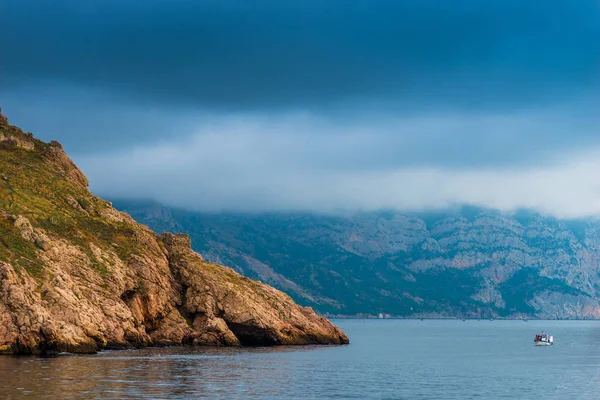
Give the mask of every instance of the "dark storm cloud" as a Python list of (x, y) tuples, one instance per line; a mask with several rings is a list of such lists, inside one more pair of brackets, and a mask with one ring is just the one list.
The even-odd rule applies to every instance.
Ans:
[(597, 0), (541, 1), (501, 0), (341, 1), (185, 1), (41, 1), (5, 0), (0, 3), (0, 47), (2, 51), (2, 85), (7, 88), (44, 80), (99, 88), (133, 97), (132, 101), (201, 106), (224, 110), (238, 109), (317, 108), (343, 102), (363, 102), (367, 99), (402, 105), (402, 110), (428, 109), (432, 107), (462, 108), (534, 106), (588, 91), (597, 84), (600, 56), (600, 4)]

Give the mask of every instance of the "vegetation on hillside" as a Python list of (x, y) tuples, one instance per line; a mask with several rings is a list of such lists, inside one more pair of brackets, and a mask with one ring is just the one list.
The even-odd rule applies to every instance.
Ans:
[(125, 259), (140, 250), (140, 245), (135, 242), (136, 228), (134, 224), (108, 219), (102, 214), (111, 208), (109, 203), (91, 194), (88, 190), (85, 178), (66, 155), (59, 144), (55, 142), (48, 144), (38, 140), (9, 124), (3, 117), (0, 121), (0, 135), (5, 139), (0, 142), (0, 217), (0, 261), (7, 261), (22, 267), (37, 277), (43, 276), (42, 266), (36, 254), (40, 249), (33, 243), (23, 238), (18, 228), (9, 220), (9, 216), (23, 216), (36, 228), (42, 228), (49, 237), (65, 239), (76, 245), (87, 254), (93, 265), (101, 274), (109, 272), (103, 261), (96, 258), (90, 247), (91, 243), (101, 248), (112, 248), (121, 258)]

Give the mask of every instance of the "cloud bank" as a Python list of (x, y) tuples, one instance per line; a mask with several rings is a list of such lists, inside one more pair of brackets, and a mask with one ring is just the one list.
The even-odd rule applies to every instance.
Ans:
[[(477, 122), (449, 117), (439, 117), (434, 120), (399, 121), (385, 128), (407, 133), (397, 135), (392, 148), (386, 135), (379, 139), (369, 132), (369, 127), (355, 126), (347, 130), (336, 125), (333, 129), (322, 121), (306, 115), (296, 115), (277, 119), (238, 115), (221, 121), (215, 120), (184, 140), (139, 147), (127, 152), (79, 157), (78, 161), (94, 183), (93, 189), (117, 198), (151, 198), (166, 204), (200, 211), (314, 211), (332, 213), (345, 211), (386, 209), (417, 210), (437, 209), (464, 204), (478, 205), (509, 211), (521, 208), (532, 208), (562, 217), (600, 216), (600, 146), (548, 154), (544, 162), (484, 164), (480, 154), (475, 154), (475, 165), (462, 165), (454, 159), (451, 166), (433, 162), (402, 161), (403, 156), (411, 157), (403, 143), (425, 127), (437, 132), (438, 124), (459, 128), (464, 125), (477, 129), (493, 125), (511, 132), (517, 144), (519, 129), (524, 126), (520, 118), (481, 117)], [(544, 130), (567, 129), (558, 118), (554, 123), (530, 123), (525, 127)], [(465, 145), (464, 155), (473, 150), (468, 144), (456, 143), (456, 153)], [(495, 150), (489, 147), (490, 156)]]

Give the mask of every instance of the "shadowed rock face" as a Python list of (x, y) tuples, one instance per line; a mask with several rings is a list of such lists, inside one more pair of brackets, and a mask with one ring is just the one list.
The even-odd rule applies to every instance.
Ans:
[(35, 354), (67, 351), (89, 353), (102, 349), (185, 344), (227, 346), (254, 345), (348, 344), (344, 333), (310, 309), (298, 306), (285, 294), (267, 285), (249, 279), (226, 267), (208, 263), (191, 250), (189, 238), (184, 235), (165, 234), (158, 236), (145, 226), (138, 224), (126, 214), (118, 212), (107, 202), (92, 195), (87, 189), (87, 180), (67, 156), (58, 143), (44, 143), (14, 127), (0, 113), (0, 287), (0, 354)]

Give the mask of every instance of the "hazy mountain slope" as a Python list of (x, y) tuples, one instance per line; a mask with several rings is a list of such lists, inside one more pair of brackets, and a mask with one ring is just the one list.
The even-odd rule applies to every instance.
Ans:
[(235, 273), (232, 269), (208, 263), (191, 250), (188, 236), (164, 234), (159, 237), (147, 227), (139, 224), (87, 190), (87, 179), (68, 157), (58, 142), (44, 143), (14, 127), (0, 113), (0, 354), (55, 352), (59, 351), (92, 352), (98, 349), (182, 343), (205, 345), (346, 343), (347, 339), (342, 332), (310, 309), (298, 306), (283, 292)]
[(275, 285), (303, 303), (312, 305), (324, 312), (341, 315), (376, 314), (380, 313), (403, 316), (533, 316), (545, 318), (599, 318), (600, 225), (595, 221), (562, 221), (532, 212), (520, 212), (511, 217), (495, 211), (466, 207), (453, 211), (416, 215), (391, 212), (367, 213), (336, 217), (305, 214), (205, 214), (167, 208), (152, 202), (138, 201), (116, 201), (116, 206), (157, 231), (170, 230), (183, 231), (191, 236), (193, 248), (214, 262), (230, 265), (240, 272)]

